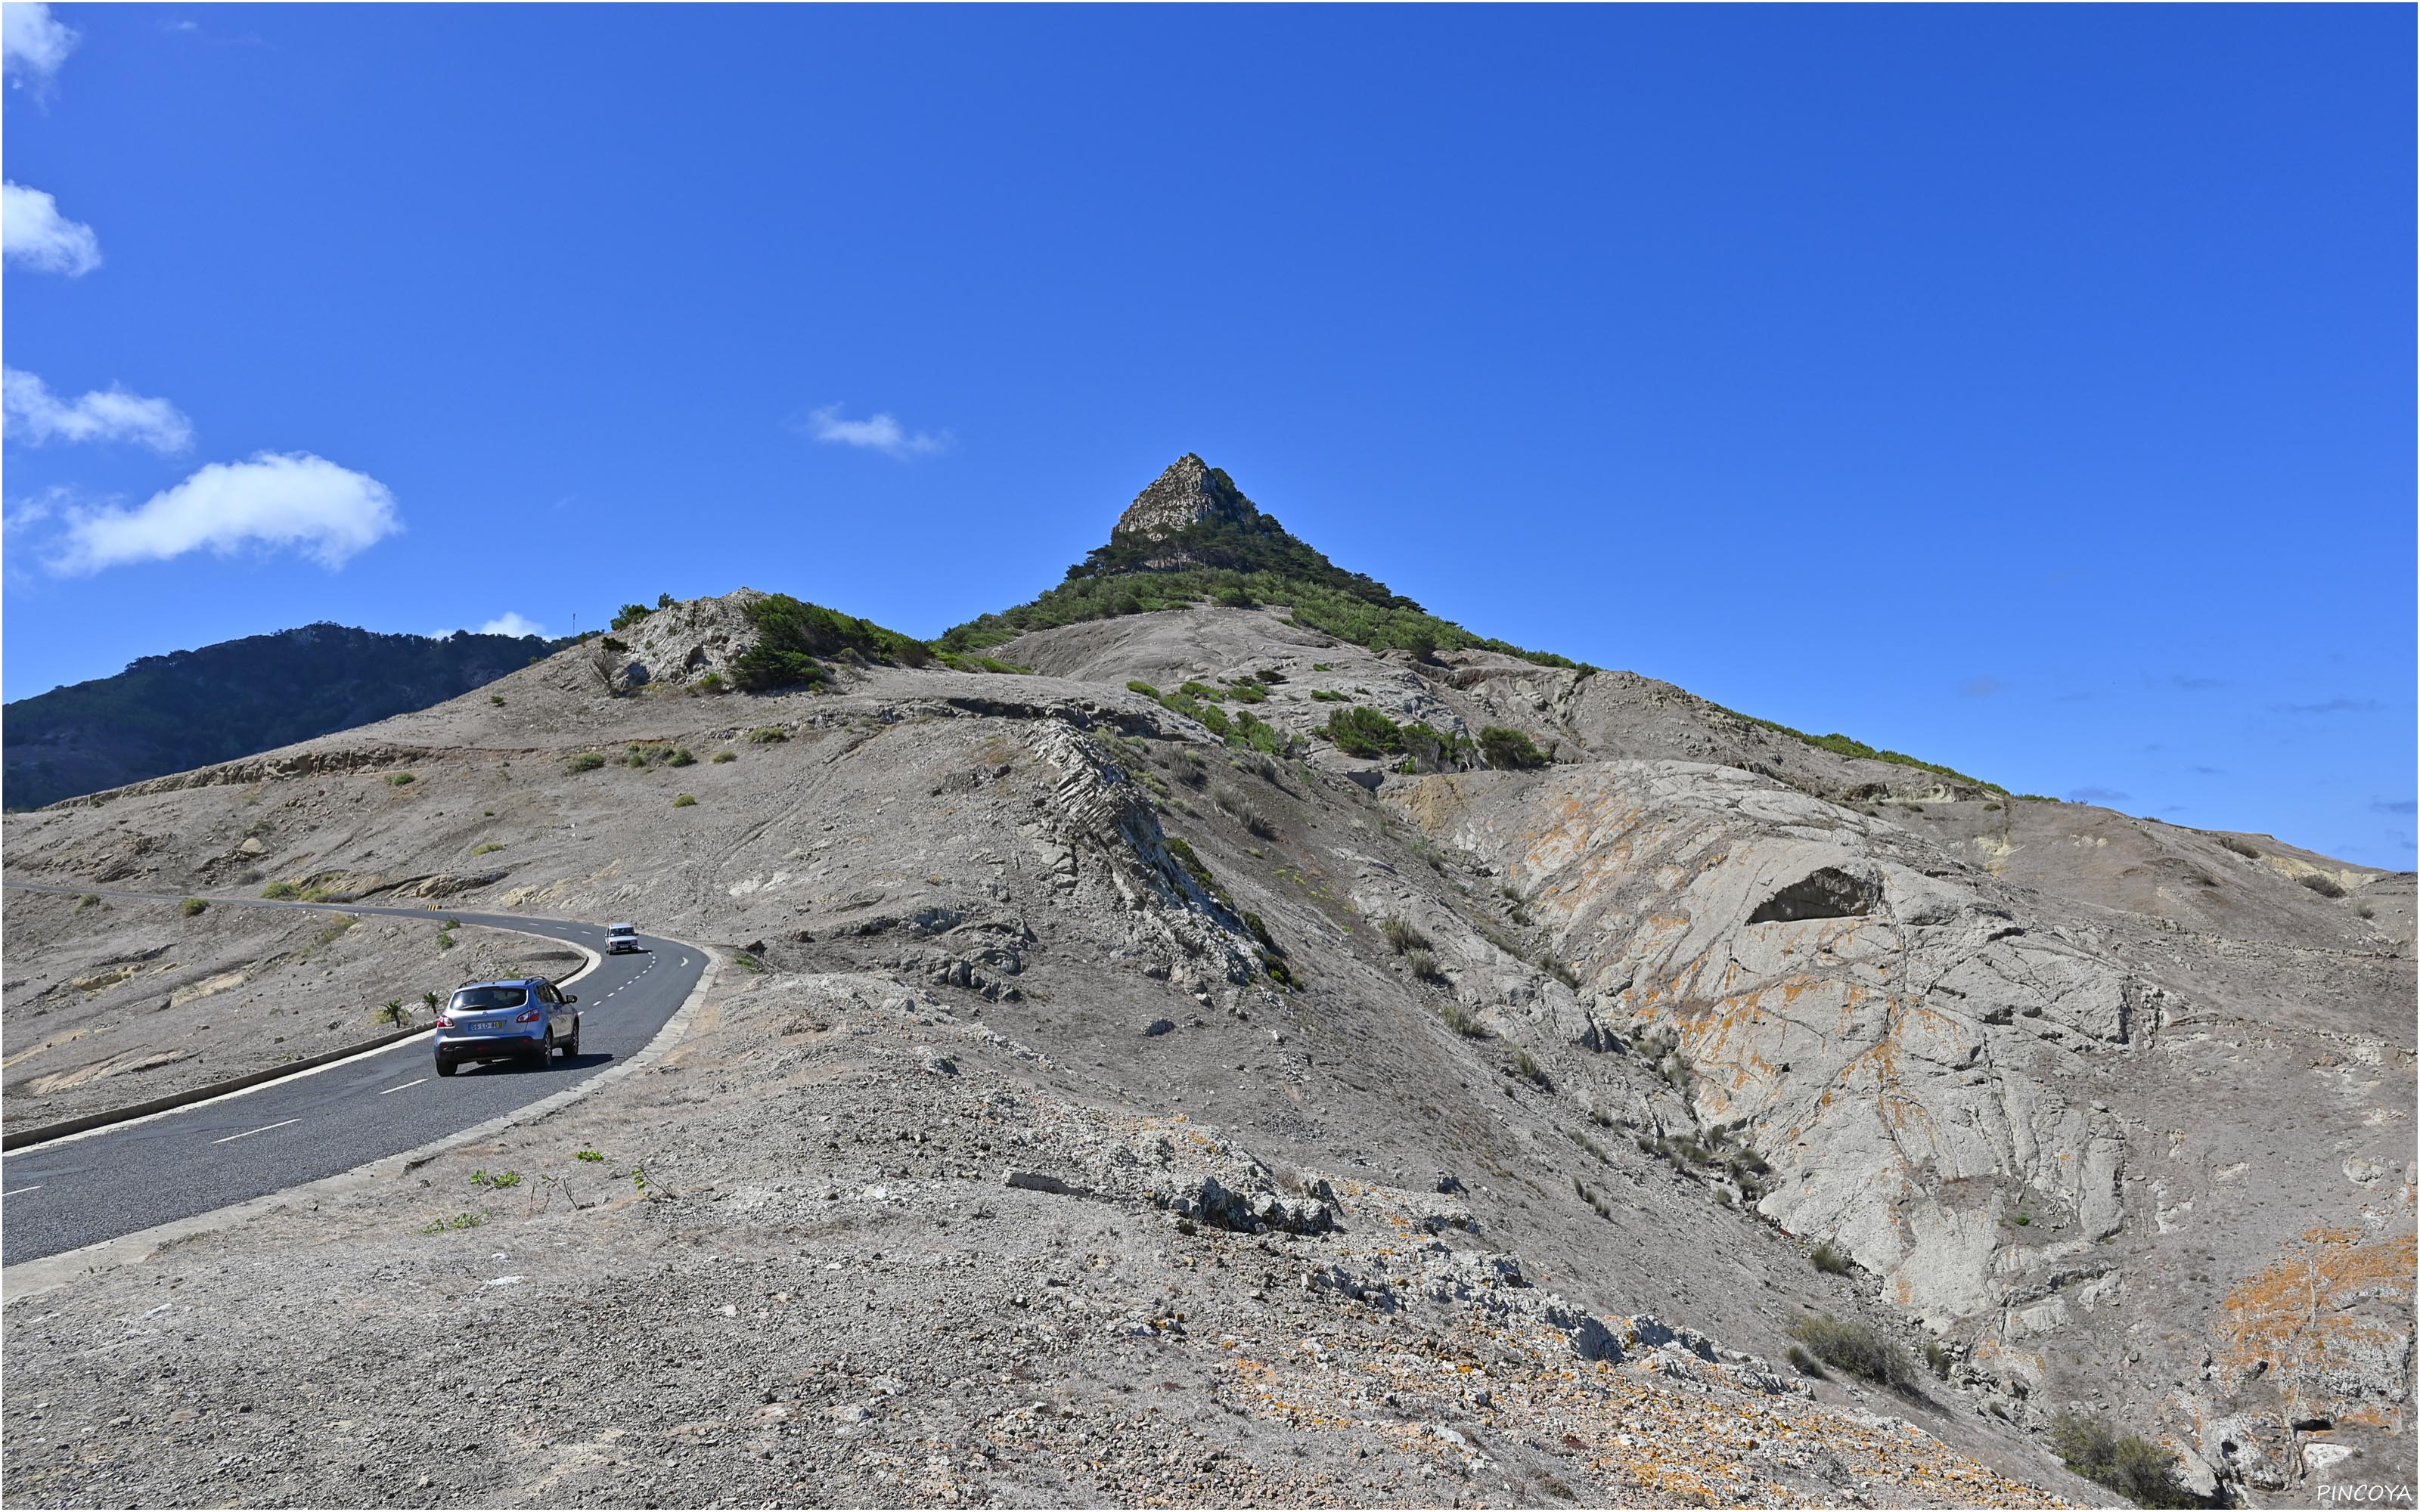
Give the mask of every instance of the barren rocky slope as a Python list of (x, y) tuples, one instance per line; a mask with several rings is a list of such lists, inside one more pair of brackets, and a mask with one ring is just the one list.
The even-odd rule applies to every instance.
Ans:
[[(2412, 879), (2068, 805), (2016, 801), (1956, 774), (1826, 750), (1651, 682), (1479, 649), (1374, 653), (1264, 608), (1173, 609), (1063, 625), (986, 647), (1030, 676), (861, 666), (822, 694), (705, 692), (750, 625), (743, 605), (711, 600), (654, 615), (614, 697), (580, 648), (450, 703), (265, 756), (7, 821), (8, 878), (196, 889), (241, 870), (351, 898), (432, 892), (489, 907), (620, 918), (721, 948), (728, 989), (673, 1063), (406, 1182), (206, 1241), (8, 1308), (8, 1488), (41, 1500), (268, 1500), (1139, 1499), (1135, 1476), (1180, 1468), (1179, 1500), (1830, 1500), (1999, 1502), (2024, 1498), (1931, 1440), (2038, 1487), (2091, 1500), (2040, 1443), (2067, 1410), (2168, 1443), (2198, 1489), (2281, 1503), (2408, 1466), (2412, 1375)], [(574, 1405), (464, 1474), (380, 1486), (346, 1469), (439, 1443), (457, 1403), (414, 1386), (434, 1372), (479, 1401), (552, 1377)], [(1514, 725), (1557, 757), (1544, 769), (1397, 771), (1314, 734), (1347, 706), (1461, 733)], [(1813, 1312), (1862, 1322), (1938, 1365), (1901, 1395), (1772, 1367)], [(582, 1141), (626, 1175), (611, 1205), (499, 1211), (474, 1230), (416, 1234), (471, 1201), (456, 1164), (578, 1180)], [(281, 1411), (341, 1426), (318, 1441), (250, 1427), (206, 1373), (230, 1330), (304, 1384)], [(584, 1304), (649, 1322), (657, 1386), (632, 1391), (553, 1320)], [(1129, 680), (1253, 715), (1295, 754), (1241, 749)], [(422, 1325), (441, 1305), (516, 1322), (496, 1372)], [(116, 1356), (168, 1292), (196, 1312), (138, 1381)], [(296, 1316), (225, 1282), (262, 1261), (296, 1275), (296, 1298), (378, 1297)], [(10, 893), (11, 978), (48, 971), (53, 934)], [(1897, 1447), (1837, 1409), (1907, 1417), (1931, 1437)], [(1842, 1277), (1808, 1264), (1817, 1241), (1855, 1261)], [(1001, 1189), (1011, 1168), (1082, 1192)]]
[(0, 1035), (6, 1036), (4, 1116), (11, 1132), (155, 1098), (364, 1041), (393, 1026), (379, 1015), (384, 1003), (399, 1000), (424, 1026), (430, 1020), (422, 994), (445, 995), (462, 980), (520, 975), (564, 976), (579, 967), (578, 952), (536, 939), (468, 926), (449, 929), (442, 914), (422, 922), (370, 916), (324, 916), (222, 905), (189, 913), (179, 903), (29, 893), (9, 895), (9, 976), (0, 992)]

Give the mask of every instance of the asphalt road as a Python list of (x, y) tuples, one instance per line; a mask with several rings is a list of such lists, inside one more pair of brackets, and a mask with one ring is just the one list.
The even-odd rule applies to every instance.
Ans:
[[(582, 1054), (574, 1060), (552, 1057), (543, 1070), (504, 1062), (466, 1068), (450, 1079), (435, 1075), (430, 1037), (415, 1037), (369, 1056), (266, 1084), (231, 1097), (9, 1153), (0, 1163), (0, 1263), (14, 1265), (265, 1195), (415, 1148), (570, 1087), (643, 1048), (678, 1009), (704, 970), (706, 955), (693, 946), (643, 936), (639, 954), (602, 955), (604, 926), (447, 910), (465, 923), (501, 926), (579, 944), (600, 952), (600, 966), (566, 989), (580, 999)], [(427, 918), (427, 908), (297, 904), (222, 898), (213, 903)], [(101, 890), (102, 896), (146, 898), (157, 895)]]

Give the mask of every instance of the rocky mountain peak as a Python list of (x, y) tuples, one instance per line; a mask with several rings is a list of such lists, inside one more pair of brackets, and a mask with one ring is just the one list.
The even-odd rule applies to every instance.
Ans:
[(1114, 528), (1112, 537), (1130, 537), (1157, 542), (1206, 519), (1222, 519), (1240, 523), (1252, 519), (1259, 513), (1222, 470), (1210, 467), (1197, 455), (1187, 453), (1173, 463), (1137, 497)]

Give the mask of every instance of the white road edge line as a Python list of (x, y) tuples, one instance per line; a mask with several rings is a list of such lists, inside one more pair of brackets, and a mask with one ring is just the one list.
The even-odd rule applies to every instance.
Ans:
[[(433, 1040), (438, 1031), (433, 1026), (420, 1035), (364, 1050), (345, 1059), (241, 1088), (202, 1101), (79, 1132), (11, 1151), (0, 1159), (11, 1160), (57, 1148), (68, 1143), (102, 1137), (134, 1127), (178, 1117), (194, 1109), (256, 1094), (268, 1089), (285, 1087), (301, 1079), (349, 1067), (400, 1046)], [(566, 984), (579, 980), (600, 964), (602, 959), (569, 938), (500, 925), (468, 926), (520, 934), (556, 944), (570, 944), (587, 958), (582, 968), (564, 980)], [(260, 903), (258, 906), (302, 911), (345, 912), (341, 906)], [(167, 895), (114, 894), (174, 902)], [(212, 899), (250, 906), (255, 901)], [(372, 908), (385, 917), (408, 917)], [(53, 891), (47, 888), (26, 887), (30, 891)]]
[(199, 1214), (0, 1270), (0, 1307), (23, 1303), (106, 1267), (147, 1260), (163, 1244), (225, 1229), (299, 1201), (312, 1201), (362, 1190), (373, 1183), (405, 1174), (445, 1152), (544, 1118), (630, 1074), (645, 1071), (677, 1048), (719, 979), (710, 951), (704, 956), (701, 974), (676, 1010), (651, 1039), (629, 1057), (561, 1091), (412, 1149), (327, 1177)]
[(0, 1196), (12, 1196), (41, 1189), (43, 1183), (36, 1183), (0, 1193)]
[(387, 1088), (380, 1091), (378, 1095), (383, 1096), (420, 1085), (430, 1078), (422, 1077), (396, 1087)]
[(257, 1134), (287, 1126), (300, 1121), (299, 1117), (211, 1141), (211, 1145), (218, 1145), (240, 1139)]

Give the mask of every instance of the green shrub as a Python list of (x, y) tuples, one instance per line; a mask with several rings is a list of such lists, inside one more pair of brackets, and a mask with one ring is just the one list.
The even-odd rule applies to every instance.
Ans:
[(301, 898), (302, 890), (296, 884), (288, 881), (274, 881), (264, 887), (261, 897), (268, 900), (293, 901)]
[(473, 848), (470, 855), (474, 858), (503, 850), (506, 847), (502, 842), (482, 842)]
[(1323, 733), (1346, 754), (1365, 759), (1379, 759), (1400, 753), (1406, 758), (1398, 769), (1408, 772), (1462, 769), (1471, 764), (1477, 749), (1466, 736), (1437, 732), (1420, 721), (1400, 726), (1376, 710), (1357, 706), (1333, 712)]
[(757, 744), (784, 743), (789, 738), (786, 731), (780, 727), (757, 727), (751, 731), (745, 738), (751, 743)]
[(1247, 709), (1236, 714), (1233, 726), (1225, 737), (1231, 745), (1238, 744), (1250, 750), (1265, 755), (1276, 755), (1288, 752), (1292, 746), (1292, 740), (1277, 728), (1261, 719)]
[[(1846, 757), (1882, 762), (1929, 771), (1986, 791), (2005, 795), (2008, 791), (1999, 785), (1975, 779), (1958, 770), (1893, 750), (1877, 748), (1838, 733), (1819, 736), (1774, 721), (1747, 715), (1718, 705), (1709, 705), (1719, 712)], [(2035, 795), (2019, 795), (2021, 798), (2053, 801)]]
[(1523, 770), (1539, 768), (1549, 764), (1549, 758), (1538, 748), (1525, 733), (1505, 727), (1491, 726), (1482, 729), (1478, 738), (1479, 750), (1492, 768)]
[(399, 787), (409, 785), (416, 779), (415, 775), (410, 772), (402, 772), (388, 776), (386, 780), (390, 786)]
[(1936, 1377), (1945, 1381), (1948, 1379), (1954, 1362), (1950, 1351), (1938, 1342), (1928, 1339), (1923, 1346), (1926, 1365)]
[(1791, 1335), (1825, 1363), (1895, 1391), (1914, 1392), (1922, 1373), (1906, 1352), (1881, 1332), (1862, 1322), (1838, 1319), (1825, 1313), (1802, 1319), (1790, 1329)]
[(727, 685), (720, 672), (708, 671), (697, 680), (692, 686), (695, 692), (710, 695), (719, 694), (725, 690)]
[(2051, 1445), (2071, 1469), (2146, 1507), (2186, 1507), (2204, 1504), (2177, 1480), (2180, 1460), (2169, 1451), (2136, 1435), (2121, 1435), (2097, 1419), (2063, 1411), (2055, 1421), (2050, 1433)]
[(1457, 1001), (1448, 1001), (1440, 1010), (1440, 1017), (1454, 1033), (1468, 1039), (1487, 1039), (1491, 1033), (1478, 1016)]
[(1804, 1347), (1793, 1343), (1787, 1350), (1786, 1360), (1802, 1374), (1815, 1380), (1829, 1380), (1828, 1375)]
[(1349, 696), (1342, 692), (1326, 689), (1313, 689), (1309, 696), (1315, 702), (1345, 702)]
[(582, 773), (598, 769), (606, 765), (606, 759), (602, 754), (595, 752), (583, 752), (571, 757), (566, 761), (566, 769), (571, 773)]
[(505, 700), (500, 695), (491, 695), (489, 699), (490, 705), (501, 707), (505, 705)]
[(1853, 1262), (1843, 1254), (1827, 1242), (1818, 1244), (1809, 1256), (1810, 1262), (1816, 1270), (1824, 1273), (1838, 1275), (1849, 1275), (1854, 1269)]
[(2246, 858), (2258, 859), (2262, 854), (2258, 849), (2248, 842), (2230, 835), (2219, 837), (2218, 842), (2223, 848)]
[(1347, 573), (1287, 532), (1271, 517), (1256, 513), (1245, 519), (1206, 519), (1155, 543), (1117, 536), (1069, 569), (1064, 581), (1030, 603), (954, 627), (938, 643), (947, 651), (969, 651), (1005, 641), (1024, 632), (1103, 618), (1193, 607), (1206, 600), (1230, 607), (1290, 606), (1294, 623), (1375, 650), (1404, 648), (1424, 657), (1442, 648), (1482, 647), (1554, 667), (1577, 668), (1582, 664), (1471, 634), (1362, 575)]
[(1177, 693), (1163, 695), (1159, 701), (1162, 706), (1184, 717), (1196, 720), (1223, 740), (1229, 735), (1232, 726), (1225, 714), (1214, 704), (1204, 703), (1181, 691)]
[(922, 641), (868, 622), (779, 594), (749, 603), (745, 612), (760, 637), (757, 643), (734, 661), (734, 680), (742, 690), (756, 691), (783, 687), (819, 684), (830, 679), (829, 659), (922, 667), (932, 658), (933, 649)]
[(1513, 1069), (1516, 1074), (1542, 1088), (1551, 1085), (1544, 1069), (1528, 1049), (1516, 1047), (1513, 1059)]
[(1234, 905), (1224, 889), (1189, 844), (1182, 839), (1168, 837), (1165, 841), (1167, 850), (1203, 892), (1233, 913)]
[(686, 748), (675, 748), (666, 758), (666, 764), (675, 767), (684, 767), (695, 764), (697, 760), (692, 752)]
[(1357, 706), (1333, 712), (1324, 729), (1327, 738), (1347, 755), (1367, 759), (1376, 759), (1404, 750), (1404, 729), (1374, 709)]
[(2314, 872), (2301, 876), (2298, 880), (2302, 886), (2325, 898), (2333, 900), (2341, 899), (2346, 896), (2346, 889), (2332, 878), (2322, 873)]
[(1433, 942), (1418, 928), (1401, 918), (1390, 916), (1380, 921), (1380, 931), (1388, 945), (1399, 954), (1404, 954), (1416, 949), (1425, 949), (1431, 948)]
[(610, 628), (618, 631), (635, 625), (656, 611), (652, 607), (633, 603), (624, 605), (611, 621)]
[(958, 671), (1000, 674), (1026, 675), (1032, 672), (1032, 667), (985, 656), (934, 649), (931, 655), (943, 665)]
[(711, 759), (712, 764), (723, 764), (732, 762), (736, 760), (736, 753), (726, 749), (715, 753)]
[(1156, 701), (1162, 696), (1155, 686), (1138, 679), (1128, 681), (1125, 686), (1128, 690)]
[(1433, 950), (1416, 948), (1404, 952), (1405, 963), (1415, 979), (1442, 983), (1446, 979)]
[(691, 795), (682, 794), (676, 796), (672, 805), (675, 809), (695, 806), (697, 801)]
[(411, 1021), (411, 1013), (403, 999), (388, 999), (374, 1016), (374, 1022), (383, 1022), (397, 1027), (407, 1026)]
[(209, 905), (206, 901), (199, 898), (188, 897), (179, 902), (179, 913), (186, 918), (192, 918), (203, 914)]

